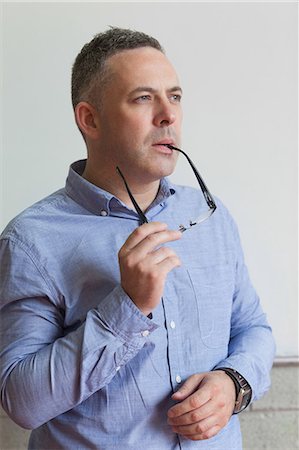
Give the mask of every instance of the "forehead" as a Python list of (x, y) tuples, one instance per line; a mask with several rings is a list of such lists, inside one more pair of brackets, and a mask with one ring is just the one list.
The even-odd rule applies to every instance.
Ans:
[(164, 54), (158, 50), (150, 47), (144, 47), (135, 49), (123, 51), (109, 58), (107, 62), (107, 67), (113, 81), (114, 88), (117, 87), (125, 89), (132, 89), (139, 85), (142, 86), (151, 86), (154, 88), (162, 84), (167, 88), (170, 88), (175, 85), (178, 85), (178, 78), (175, 70)]

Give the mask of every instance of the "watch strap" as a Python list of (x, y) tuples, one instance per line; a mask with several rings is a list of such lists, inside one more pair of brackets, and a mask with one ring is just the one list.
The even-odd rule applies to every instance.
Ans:
[(250, 386), (246, 379), (238, 372), (234, 369), (222, 367), (214, 370), (219, 370), (223, 371), (231, 378), (234, 383), (236, 392), (236, 401), (234, 410), (232, 414), (237, 414), (245, 409), (249, 404), (251, 400), (252, 395), (252, 391)]

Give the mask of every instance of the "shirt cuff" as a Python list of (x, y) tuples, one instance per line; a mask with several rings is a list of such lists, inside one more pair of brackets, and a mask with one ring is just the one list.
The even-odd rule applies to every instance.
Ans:
[(143, 314), (136, 306), (130, 298), (124, 291), (121, 286), (117, 286), (98, 306), (96, 309), (105, 325), (126, 344), (130, 342), (132, 346), (136, 341), (136, 346), (140, 347), (140, 339), (145, 341), (150, 335), (154, 331), (160, 326)]
[(251, 399), (249, 405), (253, 401), (254, 397), (255, 383), (256, 376), (253, 371), (249, 363), (246, 359), (239, 356), (232, 355), (225, 359), (219, 362), (212, 370), (216, 370), (219, 368), (230, 368), (235, 370), (241, 374), (245, 378), (249, 385), (252, 391)]

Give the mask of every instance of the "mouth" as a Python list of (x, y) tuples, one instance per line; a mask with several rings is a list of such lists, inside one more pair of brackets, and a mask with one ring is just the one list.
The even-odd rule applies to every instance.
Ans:
[(172, 151), (172, 147), (174, 143), (172, 140), (168, 139), (164, 139), (160, 141), (153, 144), (153, 148), (154, 147), (159, 151), (166, 154), (172, 154), (173, 150)]
[(152, 145), (173, 145), (174, 143), (175, 142), (171, 139), (162, 139)]

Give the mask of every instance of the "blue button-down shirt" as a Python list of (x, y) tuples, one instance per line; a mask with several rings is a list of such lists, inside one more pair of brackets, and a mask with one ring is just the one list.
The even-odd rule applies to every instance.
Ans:
[[(235, 415), (219, 434), (208, 440), (195, 442), (176, 435), (167, 423), (167, 411), (173, 405), (172, 394), (190, 375), (223, 366), (235, 368), (247, 379), (253, 390), (253, 398), (259, 398), (269, 387), (269, 373), (273, 358), (274, 346), (271, 332), (247, 273), (235, 224), (225, 207), (217, 200), (217, 210), (210, 219), (184, 233), (181, 240), (169, 244), (181, 259), (183, 265), (168, 274), (163, 297), (151, 319), (142, 314), (121, 287), (117, 251), (139, 224), (137, 214), (112, 195), (93, 185), (81, 177), (85, 162), (79, 161), (71, 166), (65, 187), (23, 212), (6, 227), (0, 239), (2, 324), (1, 351), (1, 397), (4, 409), (21, 426), (32, 429), (29, 449), (147, 449), (152, 450), (189, 449), (239, 450), (242, 446), (238, 419)], [(149, 220), (166, 222), (172, 230), (197, 217), (206, 206), (200, 191), (189, 187), (172, 186), (163, 178), (157, 197), (146, 213)]]

